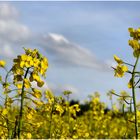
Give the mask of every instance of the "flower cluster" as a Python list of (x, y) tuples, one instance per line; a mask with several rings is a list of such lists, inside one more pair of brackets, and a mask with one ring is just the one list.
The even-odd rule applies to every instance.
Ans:
[[(24, 109), (24, 115), (23, 120), (24, 122), (22, 132), (21, 139), (94, 139), (117, 139), (121, 138), (126, 139), (134, 139), (133, 126), (130, 121), (134, 121), (134, 115), (126, 111), (126, 116), (128, 119), (128, 121), (124, 119), (121, 110), (121, 105), (119, 109), (118, 106), (113, 106), (113, 110), (105, 111), (106, 107), (105, 103), (101, 102), (100, 97), (96, 94), (91, 96), (85, 103), (79, 104), (74, 104), (69, 106), (69, 110), (66, 110), (66, 102), (62, 96), (62, 99), (56, 100), (51, 105), (51, 102), (45, 102), (46, 99), (54, 98), (57, 99), (59, 98), (49, 91), (49, 92), (45, 93), (47, 95), (41, 108), (37, 108), (35, 109), (30, 106), (27, 107), (27, 104), (25, 104)], [(19, 109), (14, 105), (14, 108), (10, 107), (11, 108), (0, 108), (0, 112), (1, 116), (0, 119), (0, 139), (17, 139), (13, 136), (15, 131), (18, 112)], [(140, 121), (140, 112), (138, 111), (139, 123)], [(7, 115), (10, 123), (6, 124), (7, 120)]]
[(114, 69), (115, 71), (115, 76), (118, 77), (123, 77), (125, 72), (129, 71), (128, 70), (128, 68), (125, 64), (124, 66), (124, 63), (120, 58), (115, 55), (114, 54), (114, 59), (118, 64), (116, 68)]
[(0, 60), (0, 67), (5, 67), (6, 62), (2, 60)]
[(133, 53), (134, 57), (138, 57), (140, 53), (140, 42), (139, 44), (140, 36), (140, 28), (136, 29), (130, 28), (128, 29), (130, 33), (130, 35), (132, 38), (132, 39), (128, 41), (129, 45), (131, 46), (134, 51)]
[[(116, 68), (112, 68), (115, 70), (115, 76), (118, 77), (123, 77), (125, 72), (129, 73), (131, 76), (131, 77), (127, 85), (129, 87), (127, 88), (132, 88), (132, 96), (126, 96), (130, 98), (130, 102), (127, 102), (125, 97), (124, 99), (124, 95), (119, 95), (119, 97), (122, 97), (120, 101), (120, 104), (122, 104), (124, 109), (125, 105), (124, 103), (131, 104), (129, 105), (133, 106), (134, 110), (135, 118), (134, 116), (135, 132), (135, 136), (137, 140), (139, 137), (139, 132), (138, 127), (139, 129), (139, 124), (137, 120), (138, 120), (136, 100), (136, 88), (139, 88), (140, 80), (140, 72), (138, 71), (137, 70), (138, 63), (140, 55), (140, 28), (136, 29), (130, 28), (128, 30), (130, 34), (131, 35), (129, 36), (133, 38), (129, 40), (128, 43), (131, 47), (133, 50), (133, 55), (135, 59), (135, 63), (133, 64), (131, 64), (122, 60), (118, 57), (115, 54), (114, 58), (115, 60), (118, 64)], [(129, 65), (129, 71), (128, 69), (127, 65), (128, 67)], [(124, 113), (124, 110), (123, 111)]]
[[(45, 73), (48, 67), (48, 62), (47, 58), (43, 57), (38, 51), (39, 50), (33, 49), (35, 50), (27, 49), (23, 49), (25, 50), (25, 54), (20, 55), (15, 59), (14, 60), (14, 64), (12, 68), (12, 70), (14, 77), (13, 83), (14, 83), (16, 87), (21, 88), (24, 82), (24, 87), (28, 89), (29, 88), (31, 87), (31, 82), (35, 81), (36, 82), (38, 87), (42, 87), (44, 84), (43, 80), (41, 80), (41, 76), (45, 77), (46, 76)], [(40, 97), (40, 91), (36, 89), (32, 88), (32, 91), (36, 93), (35, 96), (36, 97)]]

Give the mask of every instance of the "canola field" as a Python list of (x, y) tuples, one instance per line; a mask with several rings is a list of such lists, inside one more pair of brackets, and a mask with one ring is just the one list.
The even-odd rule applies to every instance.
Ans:
[[(140, 72), (138, 71), (138, 67), (140, 52), (140, 28), (137, 29), (129, 28), (130, 37), (129, 44), (132, 49), (133, 57), (135, 60), (135, 64), (130, 64), (116, 55), (114, 55), (114, 59), (116, 62), (117, 66), (112, 68), (114, 71), (114, 76), (119, 78), (124, 77), (126, 73), (130, 75), (127, 86), (131, 89), (132, 93), (129, 94), (122, 90), (121, 94), (115, 93), (115, 90), (110, 90), (107, 94), (111, 103), (113, 96), (118, 96), (119, 107), (115, 106), (112, 102), (112, 108), (108, 109), (106, 104), (100, 101), (100, 94), (96, 92), (96, 93), (90, 96), (90, 99), (83, 104), (69, 100), (72, 93), (68, 90), (63, 92), (63, 96), (55, 96), (51, 90), (47, 90), (44, 92), (42, 92), (41, 88), (44, 84), (44, 81), (46, 77), (47, 70), (49, 67), (48, 63), (48, 59), (40, 54), (38, 50), (34, 49), (35, 50), (24, 48), (25, 53), (17, 56), (13, 61), (12, 67), (8, 70), (6, 66), (6, 62), (4, 60), (0, 60), (0, 69), (6, 73), (6, 75), (0, 75), (0, 81), (2, 89), (0, 94), (0, 98), (3, 103), (0, 107), (0, 138), (3, 139), (130, 139), (139, 138), (140, 115), (139, 106), (137, 102), (136, 95), (138, 91), (140, 80)], [(33, 87), (31, 83), (36, 83), (37, 87)]]

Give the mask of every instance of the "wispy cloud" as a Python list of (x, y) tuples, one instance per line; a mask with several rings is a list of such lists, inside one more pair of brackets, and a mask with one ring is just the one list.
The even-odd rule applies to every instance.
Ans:
[(3, 19), (8, 19), (9, 21), (9, 17), (10, 18), (14, 19), (12, 18), (17, 18), (18, 14), (19, 14), (17, 10), (16, 11), (15, 7), (10, 4), (6, 3), (1, 3), (0, 6), (0, 18)]
[(13, 58), (15, 55), (15, 53), (11, 47), (11, 45), (4, 43), (5, 44), (0, 43), (2, 47), (0, 49), (0, 54), (1, 56), (5, 56), (9, 58)]
[(2, 55), (10, 58), (14, 56), (16, 52), (15, 46), (23, 44), (28, 44), (33, 46), (32, 41), (34, 41), (34, 44), (38, 45), (45, 49), (48, 53), (48, 55), (52, 55), (53, 57), (52, 61), (55, 65), (64, 66), (84, 67), (85, 68), (93, 68), (98, 70), (107, 69), (107, 65), (104, 63), (99, 61), (97, 57), (91, 51), (86, 48), (80, 46), (70, 41), (65, 37), (62, 35), (54, 33), (48, 33), (48, 35), (42, 35), (37, 33), (33, 33), (28, 26), (25, 25), (19, 22), (18, 17), (20, 13), (11, 5), (9, 4), (4, 3), (0, 5), (0, 12), (1, 10), (0, 17), (0, 45), (2, 46), (0, 49), (0, 54)]
[(3, 56), (10, 58), (14, 56), (15, 54), (14, 50), (13, 48), (18, 45), (20, 44), (24, 44), (30, 39), (31, 35), (30, 29), (26, 26), (23, 24), (19, 22), (18, 17), (19, 14), (17, 10), (12, 5), (5, 3), (1, 3), (0, 6), (0, 46), (1, 46), (0, 50), (0, 54)]
[(99, 61), (95, 55), (89, 50), (74, 43), (69, 41), (69, 40), (62, 35), (53, 33), (49, 33), (46, 37), (46, 35), (41, 38), (40, 39), (40, 46), (41, 46), (47, 51), (45, 52), (49, 52), (52, 57), (53, 55), (53, 59), (56, 65), (69, 66), (83, 67), (88, 68), (92, 68), (100, 70), (104, 69), (105, 71), (108, 67), (107, 68), (107, 64), (104, 63)]

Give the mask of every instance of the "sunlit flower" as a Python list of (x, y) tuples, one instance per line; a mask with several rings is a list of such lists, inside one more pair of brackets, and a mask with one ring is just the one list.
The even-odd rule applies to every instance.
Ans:
[(5, 61), (1, 60), (0, 61), (0, 67), (4, 67), (6, 63)]
[(125, 65), (118, 65), (116, 69), (115, 70), (115, 75), (113, 76), (119, 77), (123, 77), (125, 72), (129, 71), (128, 70), (128, 67)]
[(123, 62), (118, 56), (114, 55), (114, 60), (119, 64), (123, 64)]

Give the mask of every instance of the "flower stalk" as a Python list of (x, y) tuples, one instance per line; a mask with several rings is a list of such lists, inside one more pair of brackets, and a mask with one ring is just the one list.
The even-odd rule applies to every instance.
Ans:
[[(20, 109), (19, 118), (18, 131), (18, 138), (21, 139), (21, 133), (23, 118), (23, 109), (24, 103), (23, 105), (24, 101), (25, 91), (24, 92), (25, 87), (25, 83), (24, 85), (25, 81), (23, 81), (22, 89), (21, 92), (21, 96)], [(29, 71), (29, 68), (27, 68), (24, 78), (25, 80)]]
[(138, 125), (137, 112), (136, 103), (136, 99), (135, 86), (135, 71), (138, 63), (139, 57), (140, 56), (138, 56), (135, 63), (132, 74), (132, 91), (133, 101), (134, 107), (135, 121), (135, 131), (136, 139), (138, 139)]

